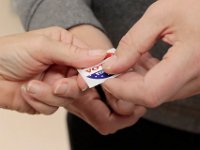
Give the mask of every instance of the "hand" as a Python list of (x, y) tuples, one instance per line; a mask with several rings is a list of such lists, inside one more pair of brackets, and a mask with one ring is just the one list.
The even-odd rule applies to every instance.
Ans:
[[(74, 114), (84, 120), (102, 134), (104, 135), (113, 133), (123, 128), (128, 127), (134, 124), (140, 117), (144, 115), (145, 111), (144, 107), (137, 106), (133, 107), (133, 105), (123, 105), (125, 104), (122, 100), (122, 103), (117, 103), (113, 97), (112, 100), (109, 94), (109, 98), (112, 102), (108, 104), (113, 108), (115, 108), (115, 111), (110, 110), (108, 106), (102, 101), (98, 93), (95, 88), (89, 89), (87, 91), (81, 92), (77, 83), (77, 76), (74, 76), (66, 78), (62, 78), (56, 81), (54, 84), (50, 85), (44, 82), (32, 81), (31, 80), (32, 84), (39, 84), (42, 89), (34, 95), (31, 95), (31, 98), (34, 98), (35, 102), (31, 102), (31, 106), (40, 112), (44, 110), (46, 106), (61, 106), (67, 109), (69, 112)], [(119, 113), (123, 112), (127, 112), (130, 108), (132, 113), (129, 111), (129, 115), (120, 115)]]
[[(70, 31), (73, 35), (77, 37), (82, 41), (84, 41), (85, 45), (85, 46), (90, 47), (94, 49), (98, 47), (99, 48), (107, 50), (113, 47), (111, 42), (103, 32), (102, 32), (98, 29), (90, 25), (79, 25), (81, 26), (77, 26), (70, 29)], [(134, 111), (134, 104), (120, 100), (116, 99), (114, 101), (114, 97), (110, 98), (108, 98), (108, 96), (107, 92), (104, 91), (107, 97), (107, 101), (111, 106), (113, 110), (117, 113), (121, 115), (129, 115), (133, 113)], [(84, 81), (81, 77), (82, 76), (78, 76), (77, 81), (78, 81), (78, 85), (82, 90), (86, 90), (88, 87)], [(109, 97), (111, 97), (110, 95)]]
[[(115, 111), (110, 110), (108, 106), (102, 101), (98, 93), (95, 88), (90, 89), (86, 90), (86, 85), (80, 76), (77, 76), (77, 71), (70, 69), (67, 74), (63, 75), (62, 71), (66, 69), (59, 66), (55, 67), (48, 71), (45, 77), (45, 82), (37, 81), (31, 81), (30, 84), (37, 84), (42, 88), (37, 94), (33, 95), (29, 93), (25, 94), (30, 97), (27, 98), (32, 107), (41, 112), (46, 109), (46, 107), (52, 106), (56, 107), (61, 106), (65, 108), (70, 112), (78, 116), (84, 120), (92, 126), (98, 131), (102, 134), (106, 134), (113, 133), (120, 129), (127, 127), (135, 123), (145, 112), (145, 108), (136, 106), (131, 103), (118, 100), (113, 97), (108, 93), (106, 93), (108, 105)], [(103, 49), (110, 49), (111, 45), (105, 36), (100, 31), (93, 27), (89, 26), (78, 26), (69, 31), (78, 37), (86, 43), (81, 46), (88, 47), (99, 47)], [(52, 75), (58, 74), (58, 71), (60, 76), (52, 79)], [(85, 91), (81, 91), (79, 87), (84, 90)], [(98, 41), (94, 41), (94, 39), (98, 39)], [(30, 100), (34, 98), (34, 101)], [(92, 37), (91, 39), (88, 37)]]
[(142, 75), (137, 75), (134, 73), (130, 74), (130, 78), (125, 80), (119, 79), (112, 79), (107, 81), (104, 85), (105, 88), (117, 98), (129, 101), (135, 104), (142, 105), (148, 107), (155, 107), (165, 102), (188, 97), (200, 93), (200, 69), (199, 65), (200, 55), (200, 45), (199, 41), (200, 37), (200, 0), (161, 0), (156, 2), (151, 6), (150, 6), (144, 15), (130, 30), (121, 40), (117, 49), (116, 56), (113, 57), (103, 66), (106, 72), (111, 73), (120, 73), (126, 71), (135, 64), (136, 64), (143, 54), (147, 53), (157, 40), (161, 39), (165, 42), (172, 45), (166, 54), (160, 62), (156, 63), (154, 67), (150, 68), (146, 74)]
[[(29, 91), (33, 94), (40, 90), (40, 87), (34, 87), (30, 85), (21, 89), (22, 84), (27, 84), (31, 80), (41, 80), (45, 79), (45, 76), (48, 69), (52, 68), (52, 65), (56, 64), (64, 66), (69, 68), (74, 67), (84, 67), (92, 65), (103, 59), (105, 52), (101, 50), (95, 51), (84, 48), (80, 48), (80, 42), (76, 39), (73, 38), (72, 34), (65, 30), (57, 27), (34, 31), (22, 34), (5, 37), (0, 38), (0, 86), (1, 90), (0, 99), (0, 107), (20, 111), (18, 112), (37, 113), (41, 113), (36, 110), (26, 101), (25, 90)], [(48, 114), (54, 112), (58, 107), (50, 107), (50, 110), (47, 109), (44, 113)]]

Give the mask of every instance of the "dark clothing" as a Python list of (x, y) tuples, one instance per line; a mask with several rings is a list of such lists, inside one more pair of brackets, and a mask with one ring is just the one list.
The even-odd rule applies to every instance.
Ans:
[[(98, 133), (84, 122), (74, 116), (69, 115), (68, 121), (70, 137), (72, 146), (72, 150), (110, 150), (119, 149), (126, 150), (157, 149), (161, 150), (166, 149), (194, 149), (195, 145), (200, 150), (200, 142), (199, 135), (190, 133), (187, 132), (200, 133), (200, 96), (198, 95), (187, 99), (164, 104), (156, 109), (149, 110), (147, 114), (136, 125), (122, 130), (113, 135), (103, 136)], [(70, 28), (77, 25), (84, 24), (90, 24), (104, 30), (104, 31), (112, 41), (115, 47), (116, 47), (119, 41), (132, 25), (141, 17), (148, 6), (156, 0), (15, 0), (16, 9), (20, 16), (23, 24), (26, 30), (30, 30), (44, 27), (55, 26), (60, 26), (66, 28)], [(161, 42), (155, 46), (152, 51), (153, 55), (161, 59), (168, 47), (167, 45)]]
[(174, 129), (166, 126), (160, 125), (144, 119), (140, 119), (134, 126), (121, 130), (114, 134), (105, 136), (101, 135), (95, 130), (90, 126), (80, 119), (70, 114), (68, 117), (68, 124), (70, 139), (71, 146), (72, 150), (146, 150), (150, 149), (155, 150), (168, 150), (172, 149), (183, 150), (198, 150), (200, 147), (200, 137), (198, 134), (194, 134), (179, 130)]

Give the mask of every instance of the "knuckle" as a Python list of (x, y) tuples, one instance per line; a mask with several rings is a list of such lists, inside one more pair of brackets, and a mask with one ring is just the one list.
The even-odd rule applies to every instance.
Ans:
[(117, 109), (118, 107), (117, 112), (121, 115), (129, 115), (133, 114), (135, 106), (134, 104), (130, 103), (128, 104), (130, 105), (117, 104)]
[(105, 135), (113, 134), (114, 133), (118, 131), (110, 124), (106, 122), (100, 122), (102, 123), (98, 123), (96, 126), (96, 129), (100, 134)]
[(143, 49), (144, 49), (145, 44), (135, 43), (137, 42), (133, 41), (134, 37), (133, 39), (134, 36), (132, 30), (131, 30), (124, 36), (123, 36), (121, 40), (119, 45), (123, 48), (130, 50), (133, 49), (139, 54), (141, 54), (140, 50), (141, 51)]
[(37, 49), (41, 49), (43, 46), (47, 44), (48, 40), (48, 38), (44, 35), (36, 35), (38, 36), (34, 38), (36, 39), (32, 40), (35, 42), (33, 42)]
[(61, 31), (66, 30), (58, 26), (54, 26), (49, 28), (52, 30), (57, 31)]
[(70, 32), (63, 28), (58, 26), (52, 26), (54, 27), (50, 27), (50, 30), (55, 33), (60, 33), (62, 35), (63, 32), (64, 34), (67, 33), (68, 35), (72, 35)]
[(144, 101), (145, 106), (149, 107), (150, 108), (154, 108), (158, 106), (159, 106), (159, 100), (157, 94), (154, 92), (151, 91), (146, 94), (144, 95), (146, 95)]
[(56, 112), (58, 108), (48, 108), (50, 109), (43, 111), (45, 112), (41, 112), (45, 115), (50, 115)]
[(46, 103), (48, 96), (49, 98), (49, 92), (47, 88), (45, 87), (42, 88), (44, 89), (41, 89), (40, 93), (39, 91), (36, 98), (39, 99), (44, 100)]
[(78, 47), (73, 45), (74, 44), (68, 44), (68, 53), (70, 53), (70, 55), (69, 55), (71, 59), (72, 57), (72, 60), (76, 60), (77, 56), (80, 55), (80, 52)]
[(27, 110), (27, 113), (33, 115), (37, 115), (37, 111), (33, 109), (29, 109), (31, 110)]
[(98, 129), (99, 133), (103, 135), (109, 135), (111, 133), (109, 129), (108, 128), (108, 127), (103, 126), (99, 128)]
[(78, 47), (71, 45), (72, 52), (75, 54), (75, 57), (77, 53), (78, 55), (80, 52)]
[(113, 131), (111, 130), (113, 130), (108, 124), (104, 122), (104, 123), (99, 124), (96, 126), (96, 130), (101, 134), (104, 135), (108, 135), (112, 133)]
[(132, 39), (130, 33), (128, 32), (127, 34), (123, 36), (119, 43), (120, 46), (125, 47), (130, 47), (132, 44)]
[[(170, 9), (166, 9), (167, 7), (163, 5), (167, 5), (162, 2), (164, 1), (157, 1), (155, 2), (148, 7), (145, 13), (146, 17), (147, 15), (148, 17), (153, 19), (158, 25), (162, 25), (163, 22), (165, 22), (163, 18), (166, 18), (167, 17), (166, 14), (170, 14), (172, 13), (168, 10)], [(166, 12), (168, 13), (163, 13), (163, 11)]]
[[(120, 115), (131, 115), (134, 111), (135, 105), (133, 103), (120, 99), (115, 100), (113, 99), (109, 99), (109, 104), (110, 106), (115, 112), (116, 113)], [(111, 101), (113, 102), (110, 102)]]

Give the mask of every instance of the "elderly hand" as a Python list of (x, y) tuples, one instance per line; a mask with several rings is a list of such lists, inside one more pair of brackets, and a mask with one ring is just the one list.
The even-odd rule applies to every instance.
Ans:
[[(27, 100), (31, 106), (40, 112), (42, 112), (51, 106), (57, 107), (61, 106), (65, 108), (70, 112), (78, 116), (84, 120), (92, 126), (98, 131), (102, 134), (108, 134), (113, 133), (123, 128), (130, 126), (136, 122), (145, 112), (145, 108), (138, 106), (136, 106), (131, 103), (116, 99), (108, 93), (106, 93), (106, 99), (104, 102), (102, 99), (102, 95), (99, 95), (96, 89), (94, 88), (86, 90), (86, 85), (80, 76), (77, 76), (77, 72), (71, 68), (67, 70), (62, 66), (55, 66), (48, 70), (43, 80), (45, 82), (34, 80), (28, 83), (28, 86), (36, 84), (40, 87), (40, 91), (36, 94), (32, 94), (26, 90), (24, 94), (27, 96)], [(84, 41), (84, 45), (82, 42), (81, 47), (90, 47), (99, 47), (103, 49), (108, 49), (111, 45), (102, 32), (95, 28), (91, 26), (77, 26), (70, 31), (77, 37)], [(98, 38), (98, 41), (93, 40)], [(64, 71), (66, 73), (61, 73)], [(88, 37), (92, 37), (91, 39)], [(92, 43), (93, 45), (89, 44)]]
[[(43, 103), (37, 102), (33, 98), (31, 102), (26, 93), (27, 91), (33, 95), (42, 90), (41, 87), (33, 84), (28, 84), (29, 81), (35, 80), (45, 82), (48, 71), (55, 70), (55, 64), (65, 66), (69, 71), (72, 66), (78, 68), (83, 67), (90, 66), (97, 63), (102, 60), (105, 55), (105, 52), (101, 50), (96, 51), (85, 48), (80, 48), (82, 43), (75, 39), (67, 30), (56, 27), (52, 27), (54, 28), (49, 28), (11, 36), (5, 37), (1, 37), (0, 40), (0, 87), (1, 91), (0, 98), (0, 107), (20, 111), (18, 112), (36, 113), (40, 113), (49, 114), (54, 112), (58, 107), (50, 106), (45, 105), (44, 109), (41, 111), (39, 111), (30, 105), (35, 102), (39, 107), (43, 106)], [(49, 82), (53, 82), (53, 80), (60, 78), (61, 74), (56, 74)], [(28, 86), (21, 86), (26, 85)]]

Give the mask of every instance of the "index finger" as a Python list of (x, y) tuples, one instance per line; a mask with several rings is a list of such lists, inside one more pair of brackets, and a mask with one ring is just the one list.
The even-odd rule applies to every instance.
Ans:
[[(104, 87), (117, 98), (125, 100), (130, 101), (136, 104), (141, 105), (148, 107), (155, 107), (165, 102), (170, 101), (170, 98), (174, 96), (179, 89), (193, 77), (196, 72), (194, 67), (192, 67), (194, 62), (194, 58), (192, 53), (188, 54), (187, 52), (189, 49), (181, 45), (177, 45), (170, 49), (165, 58), (156, 65), (144, 76), (138, 75), (134, 72), (130, 73), (129, 78), (127, 79), (123, 79), (117, 78), (108, 80), (104, 83)], [(190, 71), (186, 71), (186, 67), (190, 69)]]

